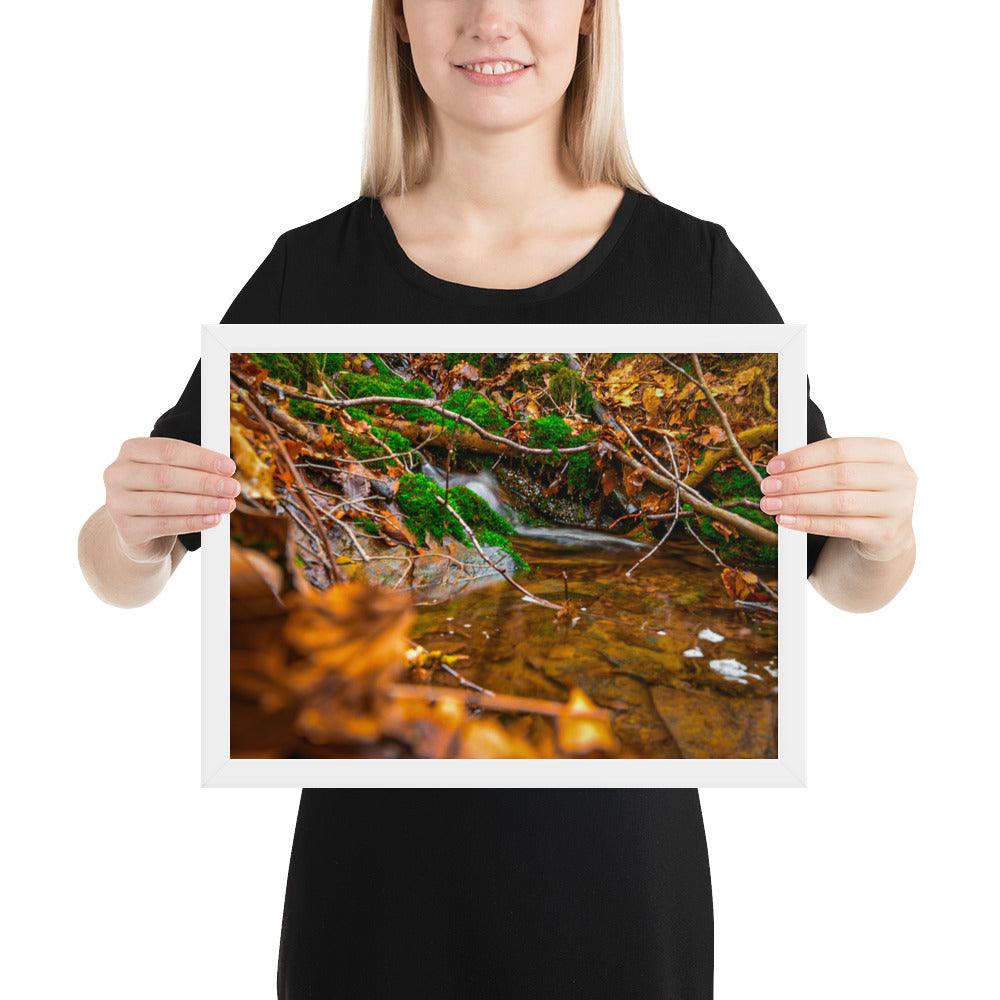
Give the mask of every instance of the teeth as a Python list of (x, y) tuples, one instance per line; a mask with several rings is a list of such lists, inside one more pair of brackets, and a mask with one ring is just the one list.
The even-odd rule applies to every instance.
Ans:
[(523, 68), (523, 64), (511, 62), (501, 62), (497, 63), (475, 64), (464, 64), (464, 68), (485, 75), (499, 75), (515, 71)]

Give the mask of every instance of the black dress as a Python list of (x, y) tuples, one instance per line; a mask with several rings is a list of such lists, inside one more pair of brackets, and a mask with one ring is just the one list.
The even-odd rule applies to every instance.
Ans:
[[(536, 997), (548, 1000), (703, 1000), (713, 995), (713, 915), (709, 865), (697, 789), (303, 789), (289, 868), (278, 968), (280, 998), (486, 1000)], [(647, 195), (627, 190), (608, 230), (585, 257), (559, 276), (526, 289), (480, 289), (433, 277), (407, 258), (377, 200), (362, 197), (324, 218), (283, 234), (222, 319), (229, 323), (486, 323), (490, 322), (673, 323), (781, 322), (777, 309), (722, 227), (687, 215)], [(158, 419), (151, 434), (200, 442), (200, 367), (196, 367), (177, 404)], [(808, 441), (829, 437), (823, 414), (808, 400)], [(807, 571), (811, 574), (826, 537), (808, 535)], [(197, 533), (180, 537), (189, 550), (201, 544)]]

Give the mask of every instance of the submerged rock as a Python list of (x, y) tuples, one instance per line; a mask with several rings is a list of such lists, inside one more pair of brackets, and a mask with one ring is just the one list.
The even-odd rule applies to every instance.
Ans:
[(401, 547), (374, 546), (368, 541), (369, 556), (379, 556), (365, 563), (355, 552), (350, 561), (341, 564), (350, 580), (362, 580), (374, 585), (406, 590), (418, 601), (443, 601), (471, 587), (499, 580), (503, 577), (496, 567), (513, 576), (515, 569), (513, 557), (501, 548), (484, 546), (483, 550), (489, 561), (483, 558), (476, 549), (446, 537), (442, 543), (431, 543), (418, 553)]

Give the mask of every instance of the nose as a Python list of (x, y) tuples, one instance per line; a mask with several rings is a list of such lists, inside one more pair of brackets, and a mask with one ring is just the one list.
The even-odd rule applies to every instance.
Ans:
[(513, 13), (514, 3), (509, 0), (474, 0), (470, 5), (471, 10), (466, 28), (467, 34), (471, 37), (488, 44), (509, 39), (515, 32)]

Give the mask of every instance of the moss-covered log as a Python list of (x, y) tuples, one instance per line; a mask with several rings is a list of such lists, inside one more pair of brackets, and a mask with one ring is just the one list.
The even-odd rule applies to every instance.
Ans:
[[(721, 462), (733, 457), (734, 451), (728, 443), (717, 449), (706, 452), (704, 456), (684, 479), (685, 484), (692, 487), (698, 487)], [(777, 442), (777, 423), (767, 423), (743, 430), (736, 435), (743, 448), (752, 448), (764, 443)]]

